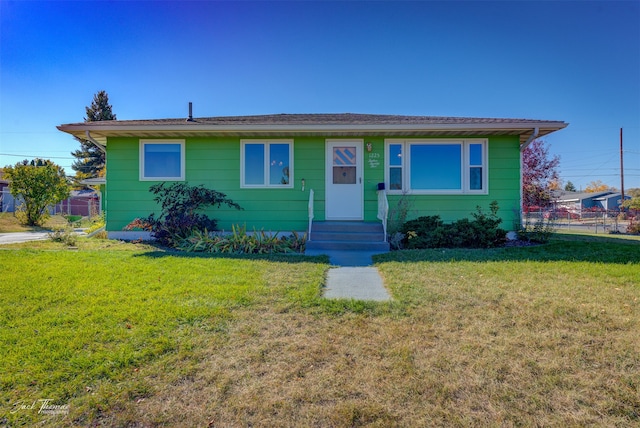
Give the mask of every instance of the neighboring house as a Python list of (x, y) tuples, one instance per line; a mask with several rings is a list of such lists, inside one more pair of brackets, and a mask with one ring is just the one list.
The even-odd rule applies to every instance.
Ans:
[(89, 178), (82, 181), (79, 183), (87, 186), (91, 186), (96, 189), (98, 200), (99, 198), (99, 209), (100, 215), (105, 209), (105, 202), (103, 196), (105, 189), (106, 181), (106, 177), (96, 177), (94, 178)]
[[(622, 194), (619, 192), (613, 193), (594, 198), (594, 202), (598, 204), (599, 207), (606, 211), (613, 210), (619, 210), (622, 203)], [(625, 195), (624, 200), (629, 200), (633, 198), (629, 195)]]
[(91, 218), (93, 216), (100, 214), (100, 202), (98, 193), (92, 189), (85, 189), (81, 190), (74, 190), (70, 192), (70, 197), (51, 207), (51, 213), (61, 213), (65, 215), (77, 215)]
[(4, 176), (4, 171), (0, 167), (0, 212), (10, 212), (14, 211), (14, 199), (10, 192), (8, 179), (7, 181)]
[[(612, 191), (590, 192), (577, 192), (561, 191), (556, 194), (554, 202), (557, 208), (565, 208), (571, 211), (579, 211), (583, 209), (612, 210), (619, 210), (621, 205), (622, 197), (621, 193)], [(625, 200), (631, 199), (631, 196), (625, 194)]]
[(505, 229), (513, 229), (519, 221), (521, 152), (534, 139), (564, 128), (567, 124), (560, 121), (353, 114), (279, 114), (272, 115), (152, 120), (128, 120), (89, 122), (61, 125), (57, 129), (107, 148), (107, 175), (105, 195), (107, 230), (111, 237), (134, 236), (121, 230), (132, 220), (160, 210), (148, 188), (158, 182), (186, 181), (223, 192), (245, 209), (240, 211), (222, 207), (211, 212), (221, 229), (229, 230), (233, 224), (246, 225), (248, 230), (303, 231), (307, 229), (310, 189), (314, 190), (313, 221), (337, 220), (378, 222), (378, 188), (386, 187), (391, 213), (404, 194), (410, 199), (409, 216), (438, 215), (446, 222), (469, 216), (479, 206), (488, 212), (490, 203), (497, 200)]

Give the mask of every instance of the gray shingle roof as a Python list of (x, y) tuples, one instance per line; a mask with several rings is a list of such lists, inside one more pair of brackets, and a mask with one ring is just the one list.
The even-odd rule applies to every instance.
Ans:
[(560, 202), (581, 201), (585, 199), (593, 199), (601, 197), (610, 195), (616, 192), (611, 191), (591, 192), (574, 192), (561, 190), (553, 192), (553, 196), (556, 201)]
[[(186, 118), (170, 119), (128, 120), (100, 121), (100, 125), (139, 125), (143, 126), (156, 125), (213, 125), (217, 126), (234, 125), (318, 125), (350, 125), (357, 124), (361, 125), (410, 124), (418, 125), (423, 124), (507, 124), (537, 124), (555, 122), (560, 124), (564, 122), (541, 120), (523, 119), (489, 118), (448, 117), (440, 116), (416, 116), (372, 114), (338, 113), (340, 114), (281, 114), (207, 117), (195, 118), (191, 121), (187, 121)], [(82, 122), (81, 125), (98, 124), (95, 122)]]
[(195, 118), (189, 121), (184, 118), (173, 119), (123, 120), (77, 123), (58, 126), (59, 130), (83, 138), (88, 130), (94, 138), (105, 141), (111, 136), (160, 137), (182, 137), (216, 135), (227, 135), (251, 137), (262, 136), (324, 135), (329, 136), (371, 136), (375, 135), (394, 136), (454, 136), (519, 135), (522, 142), (526, 141), (537, 127), (540, 137), (568, 126), (565, 122), (542, 120), (495, 118), (476, 118), (429, 116), (383, 115), (377, 114), (332, 113), (330, 114), (282, 114), (209, 117)]

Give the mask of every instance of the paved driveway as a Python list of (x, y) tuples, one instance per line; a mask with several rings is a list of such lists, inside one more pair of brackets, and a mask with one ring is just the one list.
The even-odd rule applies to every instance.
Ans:
[(3, 244), (18, 243), (37, 240), (44, 240), (48, 238), (47, 234), (50, 232), (14, 232), (12, 233), (0, 233), (0, 245)]

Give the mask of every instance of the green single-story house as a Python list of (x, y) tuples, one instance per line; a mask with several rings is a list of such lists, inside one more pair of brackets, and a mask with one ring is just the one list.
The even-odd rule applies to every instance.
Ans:
[(109, 237), (133, 239), (136, 232), (122, 230), (133, 219), (160, 212), (148, 188), (158, 182), (186, 181), (193, 185), (201, 184), (224, 193), (245, 209), (241, 211), (224, 207), (211, 212), (221, 229), (230, 230), (234, 224), (246, 225), (247, 230), (308, 231), (310, 216), (316, 222), (338, 221), (379, 222), (379, 190), (384, 189), (391, 213), (401, 197), (410, 199), (410, 217), (439, 214), (445, 222), (469, 216), (479, 206), (488, 211), (491, 201), (497, 200), (505, 229), (513, 229), (519, 221), (521, 193), (521, 152), (530, 142), (567, 126), (566, 122), (541, 120), (354, 114), (286, 114), (197, 118), (149, 120), (121, 120), (77, 123), (58, 126), (59, 130), (92, 142), (106, 151), (107, 167), (104, 200)]

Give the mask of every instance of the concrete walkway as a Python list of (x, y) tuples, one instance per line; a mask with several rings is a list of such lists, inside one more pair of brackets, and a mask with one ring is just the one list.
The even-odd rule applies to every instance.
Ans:
[(339, 267), (329, 269), (327, 276), (327, 281), (324, 293), (324, 298), (335, 299), (349, 299), (379, 301), (388, 301), (392, 299), (384, 286), (383, 281), (378, 271), (375, 267)]
[(349, 251), (316, 250), (304, 252), (308, 255), (328, 255), (332, 266), (327, 273), (327, 281), (323, 297), (333, 299), (350, 299), (376, 301), (388, 301), (392, 298), (384, 286), (383, 281), (377, 269), (372, 266), (372, 255), (381, 253), (377, 252)]

